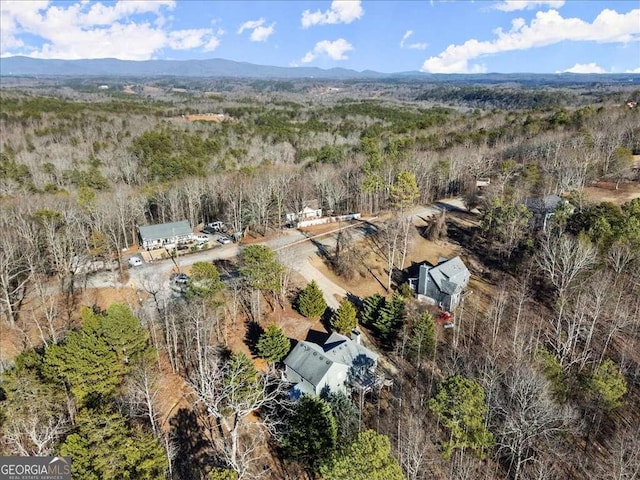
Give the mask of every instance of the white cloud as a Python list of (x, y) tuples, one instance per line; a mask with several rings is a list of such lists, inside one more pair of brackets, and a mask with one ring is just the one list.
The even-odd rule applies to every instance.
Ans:
[(318, 56), (325, 55), (334, 60), (345, 60), (349, 58), (344, 54), (349, 51), (353, 50), (353, 46), (344, 39), (340, 38), (332, 42), (328, 40), (317, 42), (312, 51), (307, 52), (301, 60), (301, 63), (308, 63), (314, 61)]
[(268, 26), (261, 26), (254, 29), (250, 36), (250, 40), (256, 42), (263, 42), (267, 40), (275, 31), (274, 27), (275, 23)]
[(480, 65), (470, 65), (469, 62), (479, 57), (508, 51), (525, 50), (559, 43), (563, 41), (591, 41), (601, 43), (626, 43), (640, 40), (640, 24), (638, 20), (640, 9), (633, 10), (625, 14), (621, 14), (609, 9), (604, 9), (591, 24), (579, 18), (563, 18), (555, 9), (544, 12), (538, 12), (528, 25), (520, 18), (513, 20), (511, 29), (506, 33), (499, 29), (495, 29), (496, 39), (489, 41), (482, 41), (471, 39), (460, 45), (450, 45), (437, 56), (432, 56), (423, 63), (421, 71), (433, 73), (476, 73), (485, 69)]
[(603, 73), (608, 73), (605, 69), (601, 67), (594, 62), (586, 64), (581, 64), (577, 63), (573, 66), (563, 71), (565, 73), (591, 74), (596, 73), (596, 74)]
[(265, 20), (264, 18), (260, 18), (259, 20), (247, 21), (242, 24), (239, 28), (237, 32), (238, 34), (242, 34), (244, 30), (252, 30), (264, 24)]
[[(164, 14), (174, 8), (176, 4), (174, 0), (146, 0), (142, 1), (119, 1), (109, 6), (99, 3), (76, 2), (53, 5), (49, 1), (31, 2), (17, 1), (13, 2), (7, 1), (0, 2), (0, 55), (7, 56), (19, 54), (42, 58), (78, 59), (85, 58), (103, 58), (110, 57), (129, 60), (147, 60), (163, 49), (181, 50), (200, 49), (207, 51), (214, 50), (219, 44), (222, 31), (209, 28), (197, 29), (171, 30)], [(38, 44), (26, 44), (25, 34), (42, 39)]]
[(494, 4), (493, 8), (503, 11), (508, 12), (530, 9), (535, 9), (547, 7), (554, 8), (560, 8), (565, 4), (565, 0), (503, 0), (498, 3)]
[(264, 26), (265, 20), (263, 17), (258, 20), (248, 21), (242, 24), (236, 33), (241, 34), (246, 30), (252, 30), (250, 36), (250, 40), (254, 42), (263, 42), (267, 40), (275, 31), (275, 22), (268, 26)]
[(303, 27), (307, 28), (314, 25), (337, 24), (349, 24), (363, 16), (364, 12), (360, 0), (334, 0), (331, 4), (330, 9), (323, 12), (319, 10), (315, 12), (308, 10), (303, 11), (301, 22)]
[(625, 73), (631, 73), (640, 74), (640, 67), (636, 67), (638, 68), (627, 70), (626, 69)]
[(407, 44), (406, 41), (407, 40), (412, 36), (414, 32), (411, 30), (407, 30), (407, 31), (402, 38), (400, 43), (400, 47), (403, 48), (413, 49), (420, 50), (425, 50), (428, 46), (428, 44), (423, 42), (419, 43), (415, 43)]

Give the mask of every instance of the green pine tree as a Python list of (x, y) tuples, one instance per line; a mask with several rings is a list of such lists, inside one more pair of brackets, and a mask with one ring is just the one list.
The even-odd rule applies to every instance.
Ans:
[(371, 430), (367, 430), (358, 434), (357, 439), (347, 447), (342, 454), (336, 454), (320, 467), (320, 474), (324, 480), (401, 480), (405, 478), (397, 459), (393, 456), (390, 442), (387, 436)]
[(220, 275), (215, 265), (209, 262), (195, 262), (191, 268), (189, 280), (187, 284), (187, 297), (198, 297), (210, 300), (225, 287), (220, 279)]
[(337, 426), (328, 404), (320, 398), (304, 395), (294, 407), (294, 411), (288, 422), (288, 434), (283, 440), (284, 447), (289, 457), (314, 469), (320, 461), (330, 456), (336, 447), (337, 431)]
[(394, 182), (390, 188), (390, 199), (393, 206), (398, 209), (403, 210), (412, 207), (420, 196), (415, 176), (413, 173), (406, 171), (397, 172)]
[(344, 300), (340, 305), (331, 318), (330, 323), (333, 329), (342, 334), (348, 334), (349, 332), (357, 327), (356, 310), (353, 304), (348, 300)]
[(384, 306), (382, 308), (374, 325), (384, 340), (388, 341), (392, 340), (404, 319), (405, 313), (405, 300), (401, 295), (394, 293), (389, 301), (386, 301)]
[(238, 474), (235, 470), (220, 468), (213, 468), (209, 473), (207, 477), (208, 480), (238, 480)]
[(494, 440), (493, 434), (486, 429), (487, 406), (485, 400), (485, 393), (481, 385), (474, 381), (458, 375), (454, 375), (441, 382), (436, 395), (428, 401), (427, 405), (429, 410), (435, 415), (439, 423), (449, 431), (441, 442), (445, 459), (449, 459), (455, 449), (468, 449), (479, 458), (485, 458), (487, 449), (493, 444)]
[(280, 277), (284, 269), (283, 265), (278, 262), (276, 256), (275, 252), (268, 247), (263, 245), (250, 245), (243, 249), (241, 253), (242, 267), (239, 269), (241, 274), (251, 288), (267, 292), (275, 293), (279, 291), (280, 287)]
[(270, 324), (267, 328), (265, 332), (261, 335), (257, 343), (258, 355), (270, 363), (276, 363), (283, 359), (288, 353), (290, 349), (290, 342), (280, 327), (274, 324)]
[(114, 395), (127, 372), (145, 355), (149, 352), (146, 333), (140, 326), (139, 320), (133, 315), (128, 307), (117, 303), (108, 308), (106, 312), (97, 313), (86, 307), (82, 312), (83, 326), (81, 330), (69, 333), (64, 343), (50, 346), (45, 353), (43, 372), (48, 378), (62, 381), (70, 387), (72, 393), (80, 406), (89, 406), (94, 403), (98, 404)]
[(325, 312), (327, 305), (322, 291), (313, 279), (299, 294), (296, 303), (296, 307), (300, 314), (308, 318), (313, 318), (320, 317)]
[(245, 353), (241, 352), (233, 355), (225, 366), (223, 379), (224, 388), (233, 393), (229, 400), (233, 403), (252, 403), (263, 394), (260, 384), (259, 373), (251, 359)]
[(332, 414), (337, 424), (337, 439), (339, 448), (344, 448), (355, 439), (359, 429), (359, 413), (358, 409), (351, 400), (342, 392), (330, 392), (326, 399), (331, 409)]
[(124, 417), (116, 412), (104, 413), (92, 410), (83, 410), (76, 416), (76, 431), (70, 434), (60, 448), (60, 455), (73, 457), (72, 472), (73, 477), (91, 480), (117, 480), (125, 478), (136, 479), (160, 479), (164, 477), (168, 464), (164, 451), (156, 439), (150, 434), (128, 426)]
[(432, 316), (428, 313), (424, 313), (416, 322), (413, 326), (408, 344), (410, 356), (415, 359), (418, 364), (425, 358), (432, 358), (435, 353), (436, 347), (436, 334), (435, 323)]
[(592, 393), (600, 404), (608, 411), (612, 411), (621, 405), (621, 398), (627, 391), (627, 384), (624, 376), (615, 363), (610, 359), (606, 359), (595, 369), (589, 382), (589, 386)]
[(385, 303), (385, 299), (381, 295), (377, 293), (365, 298), (363, 302), (363, 308), (361, 314), (361, 324), (369, 326), (374, 325), (378, 318), (380, 311), (383, 307)]

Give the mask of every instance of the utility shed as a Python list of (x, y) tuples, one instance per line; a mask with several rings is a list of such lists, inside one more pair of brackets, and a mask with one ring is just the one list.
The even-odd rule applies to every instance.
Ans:
[(452, 311), (459, 303), (461, 299), (462, 293), (468, 284), (471, 275), (459, 256), (451, 259), (442, 258), (435, 267), (426, 264), (420, 265), (417, 293), (418, 300), (425, 300), (438, 305), (446, 311)]
[(147, 250), (161, 248), (167, 245), (172, 245), (190, 242), (193, 240), (193, 233), (190, 225), (187, 220), (154, 225), (142, 226), (138, 226), (139, 240), (140, 245)]

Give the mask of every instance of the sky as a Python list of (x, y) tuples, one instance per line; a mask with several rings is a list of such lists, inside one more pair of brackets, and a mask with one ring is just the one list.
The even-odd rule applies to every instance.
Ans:
[(188, 0), (58, 1), (0, 0), (0, 56), (23, 55), (40, 58), (74, 59), (91, 58), (117, 58), (127, 60), (171, 59), (176, 60), (219, 58), (265, 65), (334, 67), (385, 72), (421, 71), (432, 73), (559, 73), (640, 73), (640, 0), (601, 1), (595, 0), (422, 0), (246, 1)]

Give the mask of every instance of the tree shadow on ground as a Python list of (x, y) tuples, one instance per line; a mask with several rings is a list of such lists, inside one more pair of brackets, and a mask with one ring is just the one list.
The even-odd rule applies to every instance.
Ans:
[(181, 407), (170, 421), (171, 433), (176, 450), (174, 462), (174, 471), (173, 478), (183, 480), (199, 480), (206, 467), (211, 464), (214, 460), (211, 455), (209, 442), (205, 438), (205, 433), (198, 421), (194, 411)]
[(333, 329), (331, 325), (331, 319), (335, 311), (331, 307), (327, 307), (322, 315), (321, 315), (320, 319), (321, 325), (325, 328), (327, 332), (331, 332)]
[(261, 336), (264, 332), (264, 328), (258, 323), (254, 321), (247, 321), (247, 329), (245, 337), (245, 342), (248, 347), (253, 355), (257, 355), (257, 345), (259, 340)]

